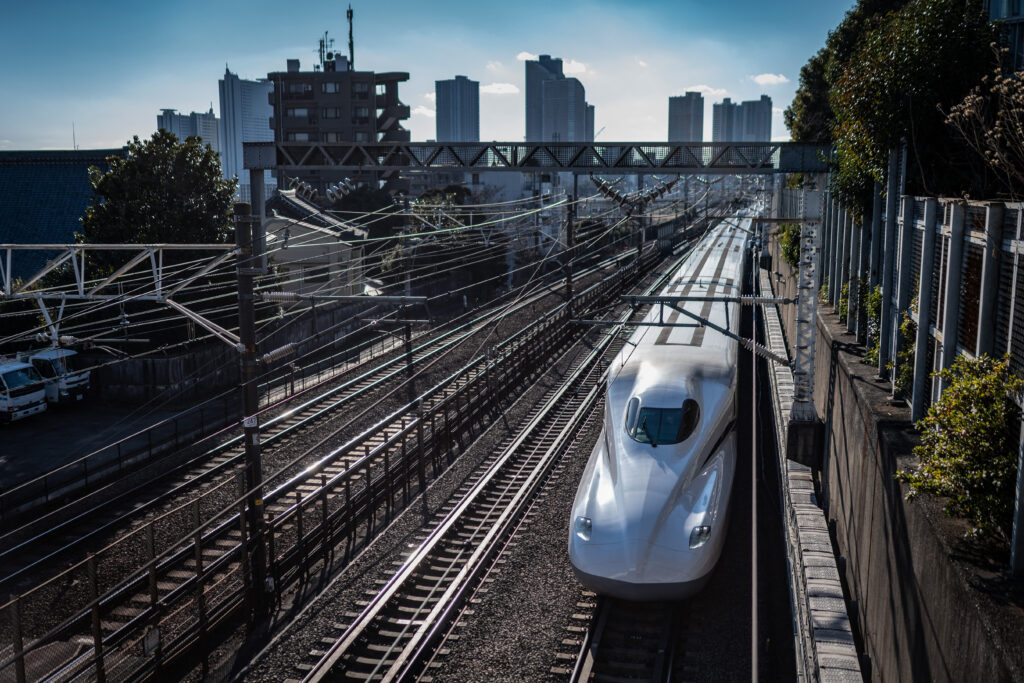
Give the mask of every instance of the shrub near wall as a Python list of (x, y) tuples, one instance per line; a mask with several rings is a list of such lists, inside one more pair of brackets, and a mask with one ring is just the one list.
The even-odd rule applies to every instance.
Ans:
[(1014, 401), (1024, 387), (1024, 381), (1010, 373), (1008, 356), (998, 360), (985, 356), (975, 360), (960, 356), (952, 366), (939, 373), (945, 385), (942, 395), (929, 409), (927, 416), (917, 423), (922, 443), (913, 450), (921, 463), (918, 469), (897, 471), (896, 478), (910, 485), (909, 499), (925, 491), (948, 497), (945, 507), (947, 514), (966, 518), (972, 524), (969, 534), (1009, 538), (1015, 494), (1020, 413)]

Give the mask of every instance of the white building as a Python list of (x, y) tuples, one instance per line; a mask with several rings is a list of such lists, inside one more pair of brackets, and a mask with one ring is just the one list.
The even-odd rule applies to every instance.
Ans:
[(221, 149), (218, 120), (211, 107), (208, 113), (202, 113), (178, 114), (176, 109), (163, 109), (161, 114), (157, 115), (157, 127), (172, 133), (182, 140), (189, 136), (198, 136), (216, 152), (220, 153)]
[[(273, 110), (269, 99), (274, 85), (268, 80), (243, 80), (226, 68), (224, 77), (219, 81), (221, 158), (224, 177), (229, 178), (237, 175), (239, 182), (239, 197), (248, 202), (250, 195), (250, 184), (249, 171), (244, 168), (243, 157), (243, 142), (265, 142), (274, 140), (274, 134), (270, 126)], [(269, 197), (274, 185), (269, 171), (264, 171), (264, 183), (271, 186), (264, 194)]]

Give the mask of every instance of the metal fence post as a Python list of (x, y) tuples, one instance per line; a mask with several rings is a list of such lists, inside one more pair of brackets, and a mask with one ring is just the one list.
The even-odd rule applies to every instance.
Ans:
[(872, 209), (870, 227), (870, 242), (868, 262), (868, 275), (866, 279), (871, 290), (881, 283), (882, 232), (882, 185), (876, 181), (873, 186), (872, 201)]
[(859, 341), (859, 329), (858, 325), (860, 306), (859, 286), (861, 277), (863, 248), (864, 239), (863, 220), (859, 224), (851, 214), (849, 257), (849, 268), (846, 282), (848, 290), (847, 301), (847, 316), (846, 325), (848, 333), (856, 333)]
[(977, 331), (977, 342), (976, 346), (978, 355), (985, 354), (993, 355), (994, 349), (995, 326), (997, 315), (996, 303), (999, 295), (998, 286), (1002, 246), (1002, 237), (1005, 206), (999, 202), (986, 206), (985, 229), (985, 242), (983, 257)]
[[(895, 357), (895, 345), (890, 343), (897, 327), (895, 323), (899, 310), (893, 311), (893, 297), (896, 292), (894, 277), (895, 251), (897, 231), (897, 159), (895, 150), (891, 150), (889, 157), (889, 165), (886, 183), (885, 223), (882, 250), (882, 268), (881, 281), (883, 294), (879, 333), (880, 337), (878, 368), (880, 376), (887, 377), (887, 364)], [(906, 259), (908, 251), (900, 240), (901, 272), (906, 269)]]
[[(942, 352), (940, 369), (944, 369), (952, 365), (956, 357), (959, 345), (962, 269), (966, 215), (966, 206), (960, 202), (956, 202), (951, 205), (949, 256), (947, 261), (945, 289), (943, 295), (944, 312), (942, 330)], [(939, 392), (943, 392), (945, 382), (939, 378)]]
[(931, 280), (933, 276), (938, 204), (936, 198), (930, 198), (925, 201), (924, 222), (924, 235), (918, 285), (918, 320), (915, 348), (912, 399), (912, 421), (916, 422), (924, 416), (924, 405), (928, 383), (930, 379), (930, 371), (927, 365), (927, 348), (931, 340), (930, 330), (931, 292)]
[(1011, 547), (1011, 572), (1013, 576), (1018, 578), (1024, 576), (1024, 417), (1022, 415), (1018, 455), (1018, 466)]
[(841, 249), (842, 219), (841, 208), (838, 202), (834, 202), (832, 208), (832, 224), (833, 228), (831, 240), (831, 254), (829, 266), (829, 281), (828, 302), (834, 306), (836, 301), (836, 293), (839, 288), (839, 266)]

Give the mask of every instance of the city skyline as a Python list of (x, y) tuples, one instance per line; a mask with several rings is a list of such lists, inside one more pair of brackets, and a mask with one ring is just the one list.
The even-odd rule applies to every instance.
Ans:
[[(772, 124), (777, 139), (786, 136), (780, 111), (791, 102), (802, 64), (819, 49), (852, 2), (825, 7), (808, 0), (770, 8), (744, 0), (725, 9), (690, 3), (650, 2), (638, 7), (611, 2), (569, 2), (557, 7), (530, 1), (511, 7), (480, 7), (461, 2), (444, 2), (428, 8), (411, 1), (352, 4), (355, 12), (355, 69), (410, 72), (410, 81), (402, 86), (402, 98), (413, 110), (408, 126), (415, 141), (435, 137), (434, 81), (462, 74), (480, 82), (480, 137), (484, 140), (523, 140), (525, 90), (523, 62), (545, 52), (565, 59), (565, 73), (585, 83), (588, 102), (596, 106), (597, 141), (665, 139), (668, 97), (698, 90), (709, 105), (727, 96), (739, 102), (768, 94), (775, 103)], [(153, 117), (164, 108), (206, 112), (212, 102), (218, 117), (218, 84), (226, 61), (243, 80), (264, 78), (291, 57), (312, 65), (317, 39), (326, 28), (343, 51), (347, 29), (343, 7), (315, 1), (300, 17), (275, 21), (276, 6), (266, 3), (202, 5), (205, 20), (197, 23), (186, 10), (165, 16), (158, 8), (118, 2), (89, 7), (61, 1), (42, 8), (25, 5), (10, 7), (5, 41), (0, 42), (0, 52), (13, 67), (0, 74), (0, 94), (9, 105), (0, 112), (0, 149), (71, 149), (73, 125), (79, 148), (120, 147), (134, 135), (149, 136), (154, 130)], [(42, 31), (75, 56), (75, 60), (27, 58)], [(606, 43), (593, 39), (611, 24), (621, 31), (620, 51), (609, 53)], [(114, 49), (97, 49), (93, 31), (81, 31), (84, 25), (117, 37)], [(705, 110), (705, 139), (710, 139), (710, 111)], [(451, 39), (437, 50), (436, 34)], [(773, 40), (757, 38), (775, 30)], [(538, 11), (550, 20), (536, 22)]]

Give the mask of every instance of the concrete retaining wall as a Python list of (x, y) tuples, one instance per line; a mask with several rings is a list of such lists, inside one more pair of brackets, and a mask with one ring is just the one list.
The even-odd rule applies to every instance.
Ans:
[[(836, 544), (843, 560), (839, 565), (852, 597), (850, 613), (871, 661), (871, 679), (882, 681), (981, 681), (1024, 680), (1019, 640), (1004, 647), (975, 593), (951, 559), (953, 551), (943, 539), (949, 537), (938, 501), (925, 497), (913, 502), (905, 501), (905, 490), (894, 478), (895, 471), (911, 462), (915, 435), (907, 406), (890, 402), (888, 385), (875, 380), (875, 369), (859, 362), (861, 350), (826, 305), (818, 314), (815, 377), (815, 406), (826, 425), (826, 447), (822, 469), (815, 476), (819, 499), (829, 519)], [(793, 297), (796, 283), (787, 264), (781, 261), (777, 242), (772, 240), (773, 269), (783, 276), (775, 281), (777, 293)], [(787, 339), (793, 339), (792, 316), (782, 315)]]

